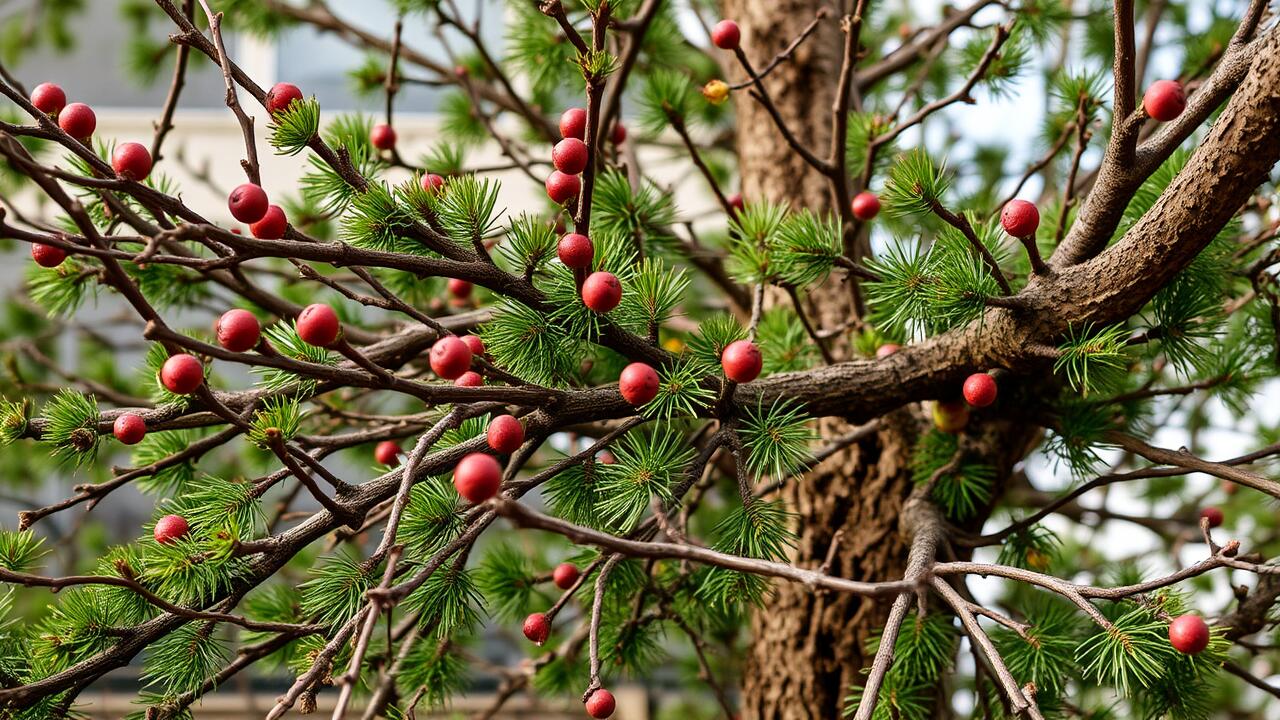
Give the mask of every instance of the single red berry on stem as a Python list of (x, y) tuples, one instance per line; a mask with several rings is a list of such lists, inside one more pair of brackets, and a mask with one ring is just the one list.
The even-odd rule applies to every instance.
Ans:
[(215, 326), (215, 332), (218, 342), (223, 348), (236, 352), (245, 352), (257, 345), (261, 334), (261, 327), (257, 317), (247, 310), (237, 308), (228, 311), (221, 315)]
[(113, 424), (113, 435), (120, 442), (126, 445), (134, 445), (141, 441), (146, 435), (146, 424), (142, 417), (133, 413), (125, 413), (116, 418)]
[(533, 613), (526, 617), (523, 626), (523, 632), (526, 638), (536, 645), (540, 646), (545, 643), (549, 636), (551, 628), (550, 623), (544, 613)]
[(727, 378), (738, 383), (749, 383), (758, 377), (762, 369), (763, 363), (762, 355), (758, 347), (753, 342), (746, 340), (738, 340), (728, 345), (722, 353), (721, 359), (722, 367)]
[(152, 168), (152, 160), (149, 150), (138, 142), (127, 142), (117, 145), (112, 154), (112, 167), (120, 177), (128, 180), (141, 181), (148, 176)]
[(455, 278), (450, 278), (447, 284), (447, 288), (450, 294), (455, 298), (460, 300), (464, 300), (470, 297), (473, 290), (473, 286), (471, 282)]
[(967, 378), (963, 385), (963, 394), (965, 399), (971, 406), (981, 408), (989, 406), (996, 400), (998, 388), (994, 378), (987, 373), (975, 373)]
[(582, 286), (581, 292), (584, 304), (590, 309), (599, 313), (606, 313), (614, 309), (620, 302), (622, 295), (622, 287), (618, 278), (611, 273), (603, 271), (593, 273), (587, 277)]
[(740, 29), (737, 23), (732, 20), (726, 20), (721, 21), (714, 26), (711, 33), (711, 37), (713, 44), (717, 47), (722, 49), (733, 50), (739, 47), (741, 35)]
[(33, 89), (30, 98), (31, 103), (40, 111), (49, 115), (56, 115), (61, 112), (67, 103), (66, 95), (61, 87), (53, 83), (46, 82), (38, 85)]
[(455, 336), (446, 336), (436, 341), (431, 348), (429, 355), (429, 361), (432, 369), (441, 379), (456, 380), (469, 370), (472, 360), (472, 352), (465, 342)]
[(283, 208), (277, 205), (271, 204), (261, 219), (250, 225), (250, 231), (254, 237), (261, 239), (279, 239), (284, 237), (288, 226), (288, 220)]
[(576, 233), (570, 233), (563, 236), (558, 243), (557, 250), (558, 256), (562, 263), (571, 268), (587, 268), (592, 264), (594, 257), (594, 245), (587, 236)]
[(31, 244), (31, 254), (33, 259), (40, 267), (51, 268), (59, 266), (65, 259), (67, 254), (63, 249), (50, 245), (38, 243)]
[(885, 343), (876, 349), (876, 357), (882, 359), (895, 353), (901, 349), (899, 345), (892, 343)]
[(246, 223), (256, 223), (264, 218), (269, 208), (269, 203), (267, 195), (261, 187), (252, 183), (245, 183), (236, 187), (228, 197), (228, 207), (235, 220)]
[(170, 514), (163, 517), (158, 520), (154, 528), (153, 534), (156, 541), (161, 544), (169, 544), (186, 535), (189, 531), (189, 525), (183, 516)]
[(557, 204), (563, 204), (576, 197), (580, 190), (580, 179), (575, 175), (569, 175), (555, 169), (547, 178), (545, 182), (545, 187), (548, 197)]
[(627, 135), (627, 128), (620, 122), (614, 125), (610, 134), (610, 141), (615, 145), (619, 145), (626, 141)]
[(373, 126), (370, 135), (370, 140), (372, 145), (379, 150), (389, 150), (395, 147), (397, 136), (395, 131), (389, 124), (381, 123)]
[(265, 104), (268, 113), (272, 115), (285, 109), (295, 101), (303, 100), (303, 95), (299, 87), (291, 83), (281, 82), (274, 85), (266, 95)]
[(555, 145), (552, 152), (552, 161), (556, 169), (567, 174), (576, 175), (584, 171), (588, 163), (589, 157), (589, 151), (587, 146), (581, 139), (570, 137), (562, 140)]
[(199, 387), (204, 381), (204, 368), (202, 363), (195, 357), (189, 354), (183, 353), (170, 356), (162, 366), (160, 373), (161, 382), (170, 392), (181, 395), (189, 394)]
[(440, 175), (432, 173), (428, 173), (423, 175), (420, 183), (423, 190), (429, 193), (433, 194), (442, 190), (445, 184), (445, 179)]
[(1170, 624), (1168, 634), (1171, 645), (1179, 652), (1190, 655), (1198, 654), (1208, 646), (1210, 639), (1210, 631), (1206, 623), (1200, 616), (1192, 614), (1186, 614), (1173, 619)]
[(576, 565), (566, 562), (558, 565), (553, 571), (552, 576), (554, 584), (561, 590), (568, 590), (575, 584), (580, 576), (580, 572)]
[(483, 386), (484, 382), (483, 376), (476, 372), (468, 370), (454, 380), (455, 386), (462, 387), (478, 387)]
[(375, 446), (374, 453), (375, 460), (378, 464), (390, 467), (395, 467), (399, 465), (399, 456), (401, 452), (400, 446), (394, 441), (387, 440), (380, 442)]
[(1201, 510), (1199, 517), (1207, 520), (1210, 528), (1216, 528), (1221, 526), (1225, 520), (1225, 516), (1222, 510), (1218, 507), (1210, 506)]
[(485, 352), (485, 346), (482, 339), (476, 335), (465, 335), (460, 338), (468, 347), (474, 356), (482, 356)]
[(96, 128), (96, 114), (88, 105), (81, 103), (72, 103), (65, 106), (59, 114), (58, 123), (62, 130), (72, 137), (83, 142), (91, 137)]
[(584, 705), (589, 716), (598, 720), (604, 720), (612, 716), (616, 708), (616, 702), (614, 697), (610, 691), (601, 688), (594, 691), (586, 701)]
[(341, 325), (337, 315), (333, 308), (326, 304), (317, 303), (305, 307), (297, 318), (296, 327), (299, 337), (309, 344), (320, 347), (329, 347), (336, 342), (341, 332)]
[(1170, 80), (1158, 80), (1150, 85), (1144, 95), (1143, 102), (1143, 107), (1147, 114), (1154, 119), (1161, 122), (1167, 122), (1175, 119), (1185, 110), (1187, 103), (1185, 91), (1179, 82)]
[(658, 392), (660, 384), (659, 377), (656, 371), (650, 365), (640, 362), (633, 362), (624, 368), (619, 377), (619, 390), (624, 399), (632, 405), (642, 405), (654, 399)]
[(486, 435), (489, 446), (494, 450), (503, 454), (509, 454), (515, 452), (524, 442), (524, 428), (520, 420), (509, 414), (504, 414), (493, 418), (487, 428)]
[(598, 458), (599, 462), (606, 465), (611, 465), (616, 463), (616, 459), (612, 453), (606, 449), (600, 452)]
[(1019, 199), (1014, 199), (1005, 204), (1001, 212), (1001, 223), (1006, 232), (1013, 237), (1024, 238), (1035, 236), (1040, 220), (1039, 212), (1035, 205), (1030, 202)]
[(734, 213), (741, 212), (745, 206), (742, 194), (740, 193), (733, 193), (726, 198), (728, 204), (733, 212)]
[(478, 504), (495, 496), (500, 488), (502, 468), (496, 459), (491, 456), (480, 453), (473, 453), (464, 457), (455, 468), (454, 477), (455, 488), (462, 497), (474, 504)]
[(877, 216), (881, 208), (881, 204), (877, 195), (869, 191), (864, 191), (857, 194), (852, 201), (852, 211), (856, 219), (860, 221), (869, 221)]
[(559, 122), (559, 129), (563, 138), (574, 138), (579, 140), (583, 140), (585, 136), (587, 117), (586, 110), (577, 107), (565, 110), (561, 116)]

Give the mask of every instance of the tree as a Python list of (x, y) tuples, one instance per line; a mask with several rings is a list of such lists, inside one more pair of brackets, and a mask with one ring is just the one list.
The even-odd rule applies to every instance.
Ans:
[[(37, 214), (7, 200), (0, 235), (30, 245), (35, 262), (26, 293), (49, 317), (13, 308), (10, 374), (0, 418), (6, 463), (48, 472), (34, 446), (88, 477), (67, 500), (21, 512), (19, 528), (0, 532), (0, 569), (13, 619), (41, 588), (66, 589), (32, 622), (10, 622), (0, 636), (0, 704), (11, 717), (63, 717), (104, 674), (143, 656), (139, 717), (190, 717), (193, 702), (247, 668), (285, 668), (296, 679), (267, 717), (335, 695), (335, 716), (402, 717), (449, 702), (476, 670), (465, 645), (485, 626), (524, 627), (530, 661), (500, 671), (495, 714), (517, 692), (578, 696), (600, 718), (613, 711), (607, 688), (620, 673), (645, 678), (665, 654), (685, 665), (692, 713), (768, 718), (1092, 717), (1201, 718), (1257, 714), (1275, 644), (1251, 639), (1270, 628), (1280, 588), (1267, 462), (1280, 452), (1273, 427), (1247, 410), (1267, 398), (1280, 361), (1272, 169), (1280, 155), (1280, 35), (1264, 1), (1205, 22), (1176, 2), (1079, 8), (1049, 0), (949, 8), (934, 25), (874, 4), (725, 0), (726, 26), (693, 4), (716, 47), (685, 37), (672, 2), (514, 2), (504, 58), (485, 46), (479, 24), (450, 1), (396, 0), (400, 20), (380, 34), (338, 16), (322, 2), (158, 2), (133, 12), (172, 24), (173, 81), (149, 147), (93, 136), (92, 113), (47, 85), (29, 91), (6, 69), (0, 89), (21, 114), (0, 125), (7, 194), (27, 183), (45, 201)], [(161, 162), (187, 66), (206, 61), (222, 71), (228, 107), (244, 130), (244, 183), (230, 194), (229, 210), (249, 233), (185, 202)], [(379, 113), (328, 117), (300, 89), (248, 76), (226, 51), (222, 22), (253, 33), (307, 25), (371, 50), (353, 76)], [(138, 541), (99, 549), (84, 568), (44, 558), (43, 520), (93, 506), (130, 484), (156, 499), (155, 521)], [(1008, 149), (969, 142), (955, 110), (1009, 96), (1037, 69), (1049, 88), (1041, 157), (1009, 172)], [(394, 131), (396, 94), (413, 83), (448, 84), (443, 139), (418, 163), (401, 155)], [(468, 167), (466, 150), (489, 141), (555, 202), (545, 213), (504, 214), (495, 180)], [(648, 169), (647, 145), (676, 150), (718, 205), (715, 220), (695, 223)], [(260, 176), (252, 103), (266, 109), (272, 150), (308, 157), (298, 196), (270, 206), (283, 182)], [(141, 336), (151, 348), (138, 378), (106, 363), (68, 370), (50, 350), (48, 334), (67, 331), (105, 359)], [(125, 339), (72, 323), (76, 308), (95, 297), (130, 309)], [(1166, 552), (1157, 559), (1095, 544), (1118, 524), (1152, 536)], [(1242, 431), (1251, 451), (1225, 460), (1203, 433), (1214, 422)], [(406, 22), (438, 26), (447, 62), (402, 42)], [(1183, 48), (1177, 81), (1148, 82), (1165, 46)], [(106, 471), (110, 435), (133, 447), (129, 466)], [(213, 308), (220, 317), (213, 335), (175, 319)], [(334, 461), (372, 454), (377, 469), (354, 477)], [(224, 371), (237, 365), (253, 372), (251, 387)], [(1156, 434), (1190, 438), (1173, 450)]]

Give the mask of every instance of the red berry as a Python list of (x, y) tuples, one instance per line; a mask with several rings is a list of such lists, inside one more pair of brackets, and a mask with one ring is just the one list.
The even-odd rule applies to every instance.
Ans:
[(1001, 211), (1001, 223), (1006, 232), (1013, 237), (1022, 238), (1033, 237), (1039, 225), (1040, 217), (1035, 205), (1027, 201), (1019, 199), (1015, 199), (1008, 202)]
[(615, 145), (620, 145), (627, 139), (627, 129), (622, 123), (616, 123), (613, 127), (610, 136), (610, 141)]
[(450, 278), (447, 284), (447, 288), (450, 294), (454, 297), (461, 300), (469, 298), (471, 296), (473, 288), (472, 283), (467, 281), (455, 278)]
[(395, 467), (399, 465), (399, 461), (398, 457), (401, 452), (401, 448), (396, 442), (388, 440), (380, 442), (375, 446), (374, 453), (375, 460), (378, 464), (390, 467)]
[(975, 373), (967, 378), (963, 385), (963, 395), (965, 399), (971, 406), (981, 408), (989, 406), (996, 400), (998, 388), (994, 378), (987, 373)]
[(606, 450), (600, 452), (598, 459), (600, 463), (607, 465), (611, 465), (616, 463), (616, 459), (610, 451)]
[(1169, 639), (1172, 646), (1181, 653), (1192, 655), (1200, 653), (1208, 646), (1210, 639), (1210, 632), (1208, 626), (1200, 616), (1192, 614), (1186, 614), (1173, 619), (1169, 627)]
[(146, 435), (146, 423), (139, 415), (132, 413), (125, 413), (116, 418), (113, 424), (113, 434), (118, 441), (126, 445), (134, 445), (141, 441)]
[(548, 639), (551, 629), (550, 624), (545, 614), (541, 613), (533, 613), (526, 618), (523, 625), (523, 632), (526, 638), (536, 645), (541, 646)]
[(1225, 516), (1222, 510), (1216, 507), (1209, 506), (1201, 510), (1199, 517), (1208, 520), (1208, 524), (1210, 528), (1215, 528), (1221, 526), (1225, 520)]
[(328, 347), (334, 344), (340, 336), (341, 330), (341, 325), (336, 313), (329, 305), (318, 303), (305, 307), (299, 315), (296, 322), (297, 333), (301, 339), (309, 344), (320, 347)]
[(49, 268), (57, 267), (65, 260), (67, 253), (62, 249), (55, 246), (38, 243), (31, 244), (31, 253), (32, 257), (37, 264), (42, 267)]
[(473, 453), (464, 457), (455, 468), (454, 477), (454, 485), (460, 495), (474, 504), (478, 504), (495, 496), (500, 488), (502, 468), (496, 459), (491, 456), (480, 453)]
[(268, 210), (269, 204), (267, 195), (261, 187), (252, 183), (245, 183), (236, 187), (229, 196), (228, 205), (230, 212), (238, 221), (248, 223), (256, 223), (263, 219)]
[(622, 371), (619, 378), (619, 390), (625, 400), (632, 405), (642, 405), (654, 399), (659, 391), (659, 378), (657, 372), (650, 365), (640, 362), (633, 362)]
[(487, 441), (490, 447), (497, 452), (504, 454), (514, 453), (524, 442), (524, 429), (521, 421), (509, 414), (504, 414), (493, 418), (488, 425), (486, 433)]
[(199, 387), (204, 381), (204, 366), (197, 358), (189, 354), (182, 353), (169, 357), (164, 363), (160, 372), (160, 378), (162, 383), (170, 392), (181, 395), (189, 394)]
[(468, 347), (474, 356), (482, 356), (485, 352), (485, 346), (482, 339), (478, 336), (474, 335), (465, 335), (460, 338)]
[(460, 376), (454, 380), (455, 386), (462, 387), (478, 387), (483, 386), (484, 382), (483, 377), (478, 373), (470, 370), (465, 372)]
[(30, 98), (32, 104), (40, 111), (49, 115), (57, 115), (67, 105), (65, 93), (61, 87), (55, 84), (46, 82), (38, 85), (33, 89)]
[(560, 589), (564, 590), (568, 590), (576, 583), (580, 576), (580, 572), (576, 565), (566, 562), (558, 565), (554, 570), (552, 574), (554, 584)]
[(749, 383), (758, 377), (762, 369), (763, 363), (762, 355), (758, 347), (753, 343), (747, 340), (738, 340), (728, 345), (722, 353), (721, 364), (727, 378), (738, 383)]
[(65, 106), (59, 114), (58, 121), (62, 130), (75, 139), (84, 141), (91, 137), (96, 127), (96, 116), (94, 112), (89, 106), (82, 103), (72, 103)]
[(395, 130), (389, 125), (381, 123), (373, 126), (370, 135), (370, 140), (372, 145), (379, 150), (391, 150), (395, 145), (397, 137)]
[(472, 360), (472, 351), (465, 342), (455, 336), (446, 336), (436, 341), (430, 350), (429, 357), (430, 365), (434, 373), (443, 379), (454, 380), (462, 376), (470, 367)]
[(292, 102), (303, 100), (303, 94), (297, 86), (290, 83), (281, 82), (274, 85), (266, 95), (265, 104), (268, 113), (272, 115), (286, 109)]
[(261, 239), (278, 239), (283, 238), (288, 226), (288, 222), (285, 212), (280, 206), (272, 204), (267, 207), (266, 212), (260, 220), (250, 225), (250, 231), (254, 237)]
[(860, 221), (868, 221), (876, 217), (881, 208), (881, 204), (877, 195), (869, 191), (864, 191), (857, 194), (852, 201), (852, 211), (856, 219)]
[(593, 692), (585, 702), (585, 707), (589, 716), (598, 720), (603, 720), (612, 716), (616, 708), (616, 702), (614, 697), (608, 690), (601, 688)]
[(588, 163), (589, 153), (587, 145), (578, 138), (570, 137), (562, 140), (555, 145), (552, 152), (552, 158), (553, 164), (557, 170), (570, 175), (576, 175), (584, 171)]
[(743, 196), (739, 193), (734, 193), (726, 198), (727, 202), (734, 212), (735, 214), (743, 210), (745, 205), (744, 204)]
[(128, 180), (141, 181), (149, 175), (152, 167), (152, 158), (147, 148), (137, 142), (126, 142), (116, 146), (112, 154), (112, 167), (120, 177)]
[(900, 350), (900, 346), (893, 343), (885, 343), (878, 348), (876, 352), (876, 357), (881, 359), (889, 356)]
[(712, 41), (715, 46), (722, 49), (732, 50), (739, 48), (741, 33), (738, 24), (731, 20), (722, 20), (712, 29), (711, 36)]
[(620, 281), (612, 273), (601, 271), (593, 273), (587, 277), (582, 286), (581, 293), (584, 304), (590, 309), (599, 313), (606, 313), (614, 309), (620, 302), (622, 295), (622, 287)]
[(576, 233), (570, 233), (565, 235), (560, 239), (557, 249), (559, 258), (563, 264), (571, 268), (587, 268), (592, 264), (594, 257), (594, 249), (593, 244), (587, 236)]
[(1143, 98), (1143, 108), (1149, 116), (1161, 122), (1167, 122), (1175, 119), (1185, 110), (1187, 102), (1185, 92), (1181, 84), (1176, 81), (1168, 80), (1158, 80), (1149, 86)]
[(442, 176), (432, 173), (427, 173), (422, 176), (420, 183), (423, 190), (429, 193), (433, 194), (441, 190), (445, 184), (445, 180)]
[(163, 544), (169, 544), (189, 533), (189, 526), (184, 517), (177, 515), (166, 515), (158, 520), (154, 528), (154, 537), (157, 542)]
[(261, 328), (258, 319), (249, 311), (242, 309), (232, 309), (221, 315), (215, 326), (215, 332), (218, 342), (223, 348), (236, 352), (245, 352), (257, 345), (261, 334)]
[(557, 204), (563, 204), (578, 195), (580, 188), (579, 178), (575, 175), (569, 175), (556, 170), (549, 175), (544, 183), (548, 197)]
[(581, 108), (571, 108), (564, 111), (559, 120), (559, 129), (563, 138), (574, 138), (579, 140), (583, 140), (585, 136), (586, 126), (588, 117), (586, 111)]

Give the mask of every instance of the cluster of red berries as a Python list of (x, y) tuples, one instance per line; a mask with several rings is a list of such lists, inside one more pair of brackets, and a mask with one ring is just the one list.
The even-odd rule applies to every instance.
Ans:
[[(66, 95), (61, 86), (47, 82), (36, 86), (31, 93), (30, 100), (35, 108), (56, 120), (60, 128), (70, 136), (87, 145), (96, 128), (96, 114), (88, 105), (81, 103), (67, 103)], [(149, 150), (138, 142), (125, 142), (116, 146), (112, 153), (111, 163), (114, 171), (121, 179), (138, 182), (148, 177), (154, 163)], [(64, 261), (67, 253), (63, 249), (48, 245), (33, 243), (31, 250), (32, 257), (38, 265), (48, 268), (56, 267)]]
[(53, 83), (46, 82), (37, 85), (33, 90), (29, 100), (36, 109), (56, 120), (60, 128), (74, 139), (87, 144), (96, 129), (96, 113), (85, 103), (67, 103), (67, 98), (63, 88)]
[[(726, 346), (721, 355), (721, 366), (726, 378), (734, 383), (749, 383), (759, 376), (763, 367), (763, 357), (757, 345), (749, 340), (738, 340)], [(655, 368), (643, 362), (633, 362), (625, 367), (619, 377), (619, 392), (628, 403), (637, 406), (651, 402), (657, 395), (660, 388), (660, 380)]]
[[(562, 205), (578, 195), (581, 187), (578, 175), (586, 169), (590, 161), (590, 149), (585, 142), (588, 117), (586, 110), (574, 107), (564, 111), (559, 120), (559, 128), (562, 138), (552, 149), (552, 161), (555, 169), (545, 181), (545, 188), (549, 198), (557, 204)], [(625, 141), (627, 133), (625, 126), (617, 121), (610, 132), (610, 141), (617, 146)]]

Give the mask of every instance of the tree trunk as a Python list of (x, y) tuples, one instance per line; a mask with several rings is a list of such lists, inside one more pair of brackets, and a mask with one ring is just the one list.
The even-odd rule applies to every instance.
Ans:
[[(868, 581), (901, 579), (907, 561), (908, 541), (899, 531), (899, 513), (913, 486), (910, 469), (911, 451), (919, 434), (929, 428), (923, 408), (915, 404), (882, 417), (880, 431), (822, 463), (803, 480), (788, 483), (781, 495), (795, 515), (797, 540), (791, 559), (798, 565), (816, 569), (830, 556), (829, 572), (840, 577)], [(753, 616), (753, 642), (743, 675), (742, 717), (764, 720), (830, 719), (840, 717), (851, 688), (862, 683), (862, 669), (870, 664), (865, 642), (882, 626), (891, 602), (868, 600), (844, 594), (818, 593), (802, 585), (777, 583), (764, 608)], [(822, 211), (832, 210), (830, 183), (790, 148), (763, 107), (745, 94), (736, 96), (737, 142), (744, 199), (749, 203), (766, 200)], [(798, 138), (822, 158), (829, 152), (831, 111), (844, 41), (836, 22), (824, 22), (791, 59), (775, 69), (765, 81), (780, 114)], [(825, 3), (818, 0), (725, 0), (725, 17), (736, 19), (742, 30), (742, 46), (758, 71), (801, 32)], [(996, 467), (1000, 486), (1029, 443), (1028, 430), (988, 422), (980, 436), (965, 442)], [(817, 327), (829, 328), (847, 321), (852, 311), (851, 295), (843, 279), (834, 277), (810, 294), (806, 312)], [(848, 432), (851, 426), (835, 418), (819, 421), (819, 435), (828, 440)], [(838, 337), (833, 352), (838, 359), (850, 356), (848, 344)]]

